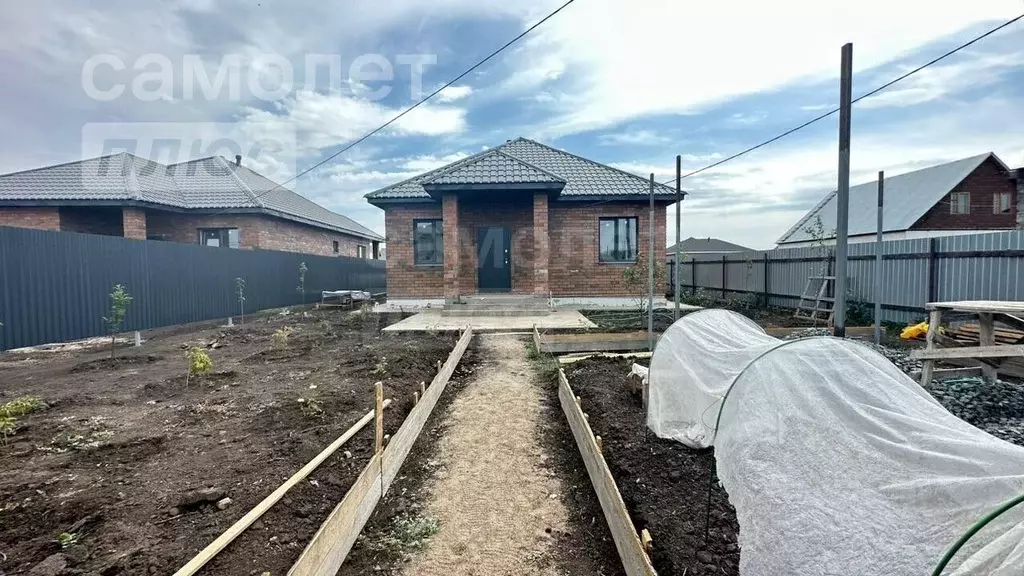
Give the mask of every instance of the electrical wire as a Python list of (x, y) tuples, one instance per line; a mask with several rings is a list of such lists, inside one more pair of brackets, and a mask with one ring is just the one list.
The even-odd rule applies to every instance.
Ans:
[(445, 89), (451, 86), (523, 38), (574, 2), (576, 0), (568, 0), (556, 9), (469, 68), (431, 93), (356, 140), (346, 145), (341, 149), (282, 183), (277, 184), (273, 187), (254, 196), (254, 201), (286, 185), (315, 170), (385, 129), (438, 94)]
[[(924, 64), (889, 81), (868, 92), (853, 99), (851, 103), (855, 103), (874, 95), (903, 80), (929, 67), (1024, 18), (1024, 13), (954, 48)], [(721, 165), (768, 145), (833, 115), (841, 110), (837, 107), (780, 134), (728, 157), (682, 175), (680, 179), (685, 179)], [(675, 181), (675, 177), (660, 184), (666, 185)]]

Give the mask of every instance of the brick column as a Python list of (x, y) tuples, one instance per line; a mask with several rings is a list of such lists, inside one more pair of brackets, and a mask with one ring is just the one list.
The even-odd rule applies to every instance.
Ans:
[(145, 240), (147, 237), (147, 226), (146, 215), (143, 209), (125, 207), (122, 210), (123, 223), (122, 221), (123, 237), (128, 238)]
[(446, 303), (458, 302), (460, 294), (459, 274), (460, 260), (458, 217), (458, 200), (454, 194), (445, 194), (442, 199), (443, 241), (444, 294)]
[(549, 270), (550, 250), (549, 227), (548, 223), (549, 217), (548, 197), (546, 193), (538, 193), (534, 195), (533, 208), (534, 263), (534, 295), (540, 297), (549, 297)]

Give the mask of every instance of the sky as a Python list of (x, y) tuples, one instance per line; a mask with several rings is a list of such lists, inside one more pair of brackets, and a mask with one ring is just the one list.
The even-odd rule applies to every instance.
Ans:
[[(49, 0), (9, 4), (0, 25), (0, 127), (0, 174), (98, 155), (116, 141), (135, 138), (138, 154), (163, 161), (242, 153), (246, 164), (281, 182), (331, 155), (457, 75), (565, 1), (421, 0), (165, 0), (161, 2)], [(855, 97), (1024, 11), (1024, 0), (980, 0), (942, 5), (918, 0), (867, 0), (842, 6), (807, 0), (688, 2), (673, 0), (577, 0), (531, 34), (396, 123), (291, 184), (290, 188), (383, 234), (383, 212), (365, 202), (364, 194), (522, 135), (646, 177), (652, 171), (661, 182), (673, 178), (675, 155), (681, 155), (684, 171), (696, 169), (762, 141), (838, 105), (840, 47), (853, 42)], [(871, 181), (879, 169), (893, 174), (994, 150), (1011, 167), (1024, 166), (1024, 25), (1024, 20), (853, 107), (851, 184)], [(837, 120), (836, 115), (764, 148), (683, 181), (682, 237), (714, 237), (754, 248), (767, 248), (837, 183)]]

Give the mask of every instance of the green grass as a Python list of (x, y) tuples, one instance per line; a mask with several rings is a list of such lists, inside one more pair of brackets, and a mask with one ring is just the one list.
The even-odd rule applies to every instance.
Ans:
[(553, 356), (542, 352), (538, 350), (534, 342), (530, 341), (527, 345), (527, 357), (540, 377), (547, 382), (557, 381), (557, 377), (560, 365), (557, 359)]
[(438, 519), (417, 516), (401, 518), (397, 521), (392, 531), (369, 545), (375, 550), (399, 556), (412, 551), (422, 549), (428, 539), (439, 531), (440, 523)]

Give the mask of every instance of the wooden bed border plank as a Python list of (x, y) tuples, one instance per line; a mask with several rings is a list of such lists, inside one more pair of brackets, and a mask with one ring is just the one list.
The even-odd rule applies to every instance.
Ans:
[(602, 455), (594, 435), (581, 408), (577, 403), (564, 372), (559, 369), (559, 400), (597, 495), (627, 576), (656, 576), (656, 573), (635, 530), (618, 488)]

